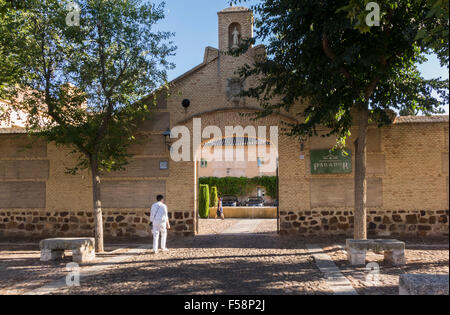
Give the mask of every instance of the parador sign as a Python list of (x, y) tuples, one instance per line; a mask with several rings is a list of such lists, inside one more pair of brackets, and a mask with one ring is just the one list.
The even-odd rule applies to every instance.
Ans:
[(351, 150), (312, 150), (310, 155), (311, 161), (311, 174), (352, 174), (352, 165)]

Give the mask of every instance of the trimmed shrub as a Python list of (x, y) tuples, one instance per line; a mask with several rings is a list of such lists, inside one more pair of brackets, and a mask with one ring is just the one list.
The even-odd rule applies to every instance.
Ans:
[(218, 191), (216, 186), (212, 186), (214, 187), (211, 187), (210, 200), (210, 206), (213, 207), (217, 207), (218, 205)]
[(200, 184), (209, 185), (210, 187), (217, 186), (218, 193), (223, 196), (228, 195), (242, 196), (250, 193), (258, 186), (265, 187), (266, 191), (266, 195), (272, 197), (273, 199), (277, 199), (277, 176), (262, 176), (260, 177), (251, 178), (241, 177), (226, 177), (222, 178), (212, 177), (203, 177), (199, 179)]
[(209, 218), (210, 201), (209, 186), (204, 184), (199, 186), (199, 202), (198, 206), (199, 212), (200, 217), (204, 219)]

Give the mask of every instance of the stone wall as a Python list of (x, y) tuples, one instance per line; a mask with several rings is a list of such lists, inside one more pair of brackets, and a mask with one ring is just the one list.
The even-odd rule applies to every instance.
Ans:
[[(94, 235), (94, 221), (92, 212), (76, 211), (51, 212), (25, 209), (23, 210), (0, 210), (0, 237), (34, 237), (38, 238), (49, 237), (81, 237), (79, 236), (88, 237)], [(103, 213), (104, 229), (105, 237), (112, 237), (116, 238), (125, 237), (148, 237), (151, 233), (149, 222), (150, 213), (140, 209), (127, 211), (121, 210), (105, 210)], [(169, 233), (181, 236), (186, 236), (193, 235), (193, 212), (169, 212), (170, 223), (172, 228)]]
[[(384, 211), (368, 211), (367, 221), (368, 223), (368, 232), (369, 236), (390, 236), (394, 237), (403, 236), (417, 236), (421, 237), (434, 236), (449, 236), (449, 210), (444, 210), (434, 211), (420, 210), (406, 211), (402, 210)], [(342, 235), (350, 237), (353, 235), (354, 222), (353, 211), (342, 211), (330, 210), (318, 211), (309, 211), (289, 212), (281, 211), (280, 215), (281, 219), (281, 234), (285, 235), (292, 234), (299, 234), (305, 236), (319, 236)]]

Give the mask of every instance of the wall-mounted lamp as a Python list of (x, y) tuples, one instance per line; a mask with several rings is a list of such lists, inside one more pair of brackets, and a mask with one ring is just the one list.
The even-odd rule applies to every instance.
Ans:
[(190, 105), (190, 101), (189, 99), (185, 99), (182, 101), (182, 105), (185, 110), (186, 113)]
[(172, 142), (171, 139), (171, 131), (169, 127), (163, 134), (163, 135), (165, 138), (165, 144), (166, 144), (168, 149), (170, 150)]
[(301, 142), (300, 145), (300, 151), (302, 151), (303, 153), (304, 149), (304, 142)]

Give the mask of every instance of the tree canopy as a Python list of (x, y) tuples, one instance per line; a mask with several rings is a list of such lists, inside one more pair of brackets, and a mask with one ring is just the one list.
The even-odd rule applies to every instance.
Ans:
[(79, 0), (76, 7), (71, 1), (49, 0), (45, 1), (31, 0), (19, 5), (4, 0), (0, 0), (0, 56), (5, 57), (7, 61), (0, 66), (0, 97), (10, 101), (14, 110), (21, 110), (28, 113), (26, 125), (29, 132), (60, 145), (69, 146), (78, 157), (78, 164), (69, 170), (72, 174), (87, 168), (92, 172), (94, 210), (96, 214), (96, 233), (98, 250), (102, 250), (100, 179), (100, 172), (120, 169), (127, 163), (130, 156), (127, 152), (127, 147), (136, 140), (139, 124), (151, 115), (151, 105), (141, 100), (167, 82), (166, 70), (174, 66), (166, 60), (176, 50), (171, 41), (172, 33), (155, 30), (155, 24), (164, 18), (164, 3), (158, 5), (141, 0)]
[[(260, 84), (247, 90), (244, 95), (259, 99), (265, 110), (258, 115), (266, 115), (284, 109), (290, 110), (297, 101), (308, 100), (304, 111), (296, 114), (303, 117), (302, 123), (291, 127), (292, 135), (311, 136), (318, 125), (330, 127), (331, 132), (345, 137), (354, 122), (352, 111), (367, 103), (371, 113), (371, 120), (380, 125), (391, 123), (387, 109), (398, 111), (406, 109), (413, 111), (419, 110), (425, 114), (441, 113), (443, 105), (448, 104), (448, 80), (433, 79), (429, 80), (423, 79), (416, 65), (425, 62), (424, 54), (433, 51), (435, 45), (430, 44), (429, 39), (418, 39), (418, 34), (428, 25), (439, 22), (428, 17), (431, 9), (427, 1), (379, 1), (381, 13), (381, 26), (361, 27), (370, 11), (365, 10), (367, 1), (266, 0), (252, 7), (256, 14), (256, 36), (232, 53), (239, 54), (257, 41), (265, 42), (268, 58), (248, 66), (240, 72), (245, 77), (256, 75), (261, 78)], [(449, 43), (446, 38), (440, 36), (438, 42)], [(275, 96), (281, 96), (281, 101), (273, 103)], [(437, 92), (440, 98), (434, 96), (433, 91)]]
[[(318, 134), (316, 129), (325, 127), (328, 131), (327, 135), (336, 135), (339, 144), (344, 147), (353, 127), (357, 127), (357, 138), (355, 145), (355, 239), (366, 239), (366, 204), (367, 200), (366, 155), (367, 134), (369, 122), (380, 126), (393, 123), (393, 112), (412, 113), (419, 111), (427, 115), (442, 113), (444, 105), (448, 105), (448, 81), (440, 78), (423, 79), (416, 65), (425, 62), (425, 53), (436, 52), (441, 59), (441, 63), (448, 65), (448, 35), (448, 4), (441, 1), (416, 0), (382, 1), (373, 2), (366, 0), (264, 0), (251, 8), (256, 14), (256, 36), (245, 41), (239, 49), (231, 50), (231, 54), (238, 55), (244, 52), (258, 40), (266, 45), (267, 58), (258, 58), (254, 64), (245, 65), (239, 72), (244, 79), (256, 75), (260, 80), (241, 94), (260, 100), (263, 111), (255, 114), (256, 118), (287, 110), (299, 117), (298, 122), (288, 126), (287, 131), (289, 135), (304, 139)], [(246, 1), (234, 0), (233, 3)]]

